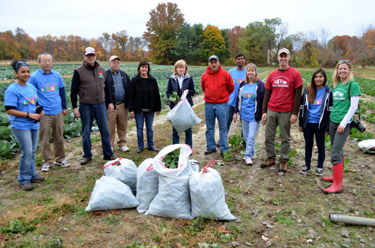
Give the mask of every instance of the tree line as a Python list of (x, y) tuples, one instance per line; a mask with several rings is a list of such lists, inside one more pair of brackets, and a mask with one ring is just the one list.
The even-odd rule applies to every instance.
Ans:
[(375, 27), (369, 26), (360, 37), (344, 35), (330, 38), (331, 34), (324, 27), (317, 32), (288, 34), (288, 25), (279, 18), (266, 19), (249, 23), (246, 27), (236, 26), (229, 29), (220, 29), (215, 25), (190, 24), (185, 21), (182, 11), (178, 7), (176, 3), (160, 3), (150, 11), (150, 18), (146, 24), (147, 29), (141, 38), (129, 36), (125, 30), (110, 34), (105, 32), (100, 37), (88, 39), (72, 35), (53, 36), (48, 34), (38, 37), (34, 40), (21, 28), (17, 28), (13, 33), (11, 30), (0, 32), (0, 60), (19, 58), (28, 59), (36, 59), (38, 54), (42, 51), (49, 51), (55, 59), (64, 61), (81, 60), (84, 47), (91, 46), (95, 48), (99, 59), (106, 59), (112, 54), (116, 54), (124, 60), (137, 61), (144, 59), (148, 59), (157, 64), (172, 64), (177, 60), (183, 58), (190, 64), (198, 65), (204, 64), (208, 56), (212, 54), (218, 55), (222, 63), (231, 65), (234, 61), (233, 57), (239, 52), (245, 53), (248, 60), (262, 66), (272, 65), (277, 62), (275, 57), (279, 48), (286, 47), (292, 52), (292, 62), (293, 66), (310, 67), (316, 67), (320, 66), (329, 67), (334, 66), (339, 59), (349, 59), (353, 63), (366, 66), (375, 64)]

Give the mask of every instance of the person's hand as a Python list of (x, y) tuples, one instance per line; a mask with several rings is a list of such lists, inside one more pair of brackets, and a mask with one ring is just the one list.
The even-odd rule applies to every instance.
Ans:
[(303, 127), (299, 127), (299, 131), (302, 132), (303, 132)]
[(339, 126), (337, 129), (337, 133), (340, 134), (340, 135), (344, 133), (345, 128), (343, 126)]
[(40, 113), (41, 117), (45, 115), (44, 111), (43, 111)]
[(189, 90), (187, 89), (183, 92), (187, 94), (189, 93)]
[(233, 116), (233, 120), (235, 124), (237, 121), (237, 113), (234, 113)]
[(41, 114), (33, 113), (29, 113), (29, 118), (35, 120), (39, 121), (43, 115), (42, 116), (42, 112)]
[(330, 134), (328, 132), (325, 132), (325, 137), (326, 137)]
[(263, 113), (262, 118), (262, 125), (265, 125), (267, 120), (267, 113)]
[(64, 109), (62, 110), (63, 116), (67, 116), (68, 111), (66, 110), (68, 109)]
[(134, 111), (132, 111), (130, 112), (131, 118), (134, 118)]
[(113, 103), (109, 103), (108, 106), (108, 112), (113, 112), (114, 111), (114, 107)]
[(160, 114), (160, 111), (156, 112), (155, 111), (156, 115), (158, 115)]
[(292, 114), (290, 118), (290, 124), (292, 124), (296, 123), (297, 119), (297, 115), (293, 114)]
[(73, 111), (74, 116), (78, 118), (80, 117), (80, 113), (78, 109), (79, 108), (74, 108)]

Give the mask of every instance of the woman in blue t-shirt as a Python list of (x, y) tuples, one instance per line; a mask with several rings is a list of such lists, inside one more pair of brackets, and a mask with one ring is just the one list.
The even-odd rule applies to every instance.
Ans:
[(38, 142), (39, 126), (39, 122), (38, 122), (44, 113), (36, 114), (37, 102), (37, 89), (31, 84), (27, 83), (30, 77), (30, 66), (26, 61), (16, 60), (11, 63), (17, 79), (18, 80), (9, 86), (5, 92), (5, 97), (4, 104), (6, 111), (9, 116), (13, 133), (15, 136), (21, 148), (21, 155), (19, 165), (18, 181), (21, 189), (27, 191), (34, 189), (31, 183), (38, 183), (46, 180), (42, 177), (40, 177), (36, 174), (35, 161), (35, 154)]
[(239, 87), (237, 96), (236, 105), (234, 109), (233, 121), (237, 123), (237, 113), (240, 112), (240, 117), (242, 121), (242, 131), (246, 144), (246, 152), (244, 157), (246, 165), (252, 165), (253, 163), (252, 158), (256, 157), (255, 156), (255, 141), (256, 135), (258, 131), (260, 122), (262, 115), (262, 105), (264, 97), (265, 87), (264, 82), (258, 78), (257, 70), (257, 66), (253, 63), (249, 63), (246, 68), (246, 76), (245, 80), (241, 83)]
[(311, 171), (311, 159), (314, 140), (314, 136), (315, 134), (316, 143), (318, 150), (318, 167), (316, 173), (317, 176), (322, 176), (323, 172), (323, 166), (325, 159), (325, 137), (328, 136), (329, 130), (329, 120), (332, 104), (332, 92), (329, 86), (326, 86), (327, 78), (325, 71), (321, 68), (319, 68), (313, 73), (311, 82), (304, 91), (301, 99), (301, 103), (299, 119), (299, 131), (303, 132), (305, 141), (305, 167), (300, 170), (300, 174), (306, 174)]

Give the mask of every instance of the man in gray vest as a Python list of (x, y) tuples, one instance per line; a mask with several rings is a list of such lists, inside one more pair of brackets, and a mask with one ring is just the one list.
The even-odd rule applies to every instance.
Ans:
[(129, 77), (124, 71), (120, 70), (120, 65), (121, 61), (119, 57), (115, 55), (112, 55), (109, 60), (110, 69), (106, 70), (106, 88), (107, 86), (106, 95), (107, 114), (108, 120), (108, 124), (110, 132), (110, 142), (112, 147), (114, 147), (115, 141), (115, 130), (117, 125), (117, 131), (119, 140), (117, 144), (122, 151), (127, 152), (130, 150), (126, 145), (126, 133), (128, 118), (128, 92), (127, 88), (130, 81)]
[[(74, 70), (71, 88), (71, 98), (74, 116), (81, 118), (82, 124), (82, 142), (84, 154), (80, 165), (85, 165), (89, 163), (92, 157), (91, 148), (90, 133), (94, 118), (95, 119), (100, 131), (103, 151), (103, 159), (107, 160), (111, 160), (115, 159), (110, 144), (110, 135), (108, 127), (106, 106), (105, 105), (105, 81), (106, 73), (104, 68), (100, 66), (96, 59), (95, 49), (91, 47), (86, 47), (83, 56), (84, 60), (83, 65)], [(79, 96), (79, 110), (77, 107), (77, 93)]]

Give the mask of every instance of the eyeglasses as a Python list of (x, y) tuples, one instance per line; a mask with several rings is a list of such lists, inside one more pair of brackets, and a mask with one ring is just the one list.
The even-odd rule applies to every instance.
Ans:
[(48, 60), (44, 59), (46, 60), (41, 60), (41, 62), (45, 63), (49, 62), (47, 63), (52, 63), (52, 60)]

